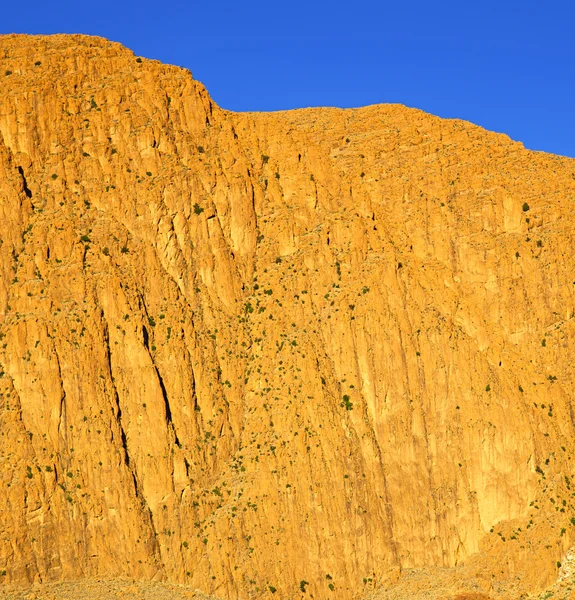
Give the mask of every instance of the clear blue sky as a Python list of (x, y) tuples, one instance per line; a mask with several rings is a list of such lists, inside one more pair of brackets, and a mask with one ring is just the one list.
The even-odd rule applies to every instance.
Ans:
[(162, 2), (109, 0), (31, 0), (24, 3), (4, 1), (0, 17), (0, 33), (92, 33), (123, 43), (140, 55), (187, 67), (205, 85), (218, 105), (231, 110), (273, 110), (311, 106), (351, 107), (390, 102), (416, 107), (440, 116), (462, 118), (492, 130), (504, 132), (530, 148), (575, 157), (575, 1), (495, 0), (378, 0), (319, 1), (203, 0)]

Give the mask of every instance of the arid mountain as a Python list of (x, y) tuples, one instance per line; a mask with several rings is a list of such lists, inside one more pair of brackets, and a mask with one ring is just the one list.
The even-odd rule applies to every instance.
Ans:
[(348, 598), (405, 589), (404, 598), (434, 584), (497, 598), (539, 591), (575, 569), (567, 550), (575, 543), (575, 258), (575, 160), (525, 150), (521, 144), (461, 121), (442, 119), (395, 104), (353, 110), (312, 109), (266, 114), (237, 114), (220, 109), (187, 70), (140, 58), (118, 44), (87, 36), (2, 36), (0, 50), (0, 584), (24, 584), (98, 577), (167, 580), (223, 598)]

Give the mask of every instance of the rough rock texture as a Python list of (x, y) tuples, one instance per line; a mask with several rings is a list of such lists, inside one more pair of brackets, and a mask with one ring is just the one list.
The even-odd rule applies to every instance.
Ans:
[(521, 144), (461, 121), (443, 120), (403, 106), (385, 105), (354, 110), (314, 109), (268, 114), (235, 114), (219, 109), (187, 70), (139, 58), (118, 44), (84, 36), (3, 36), (0, 47), (0, 582), (14, 584), (105, 576), (176, 581), (224, 598), (351, 597), (391, 586), (407, 568), (462, 568), (485, 583), (477, 594), (524, 593), (552, 584), (575, 537), (574, 313), (575, 160), (526, 151)]
[(0, 590), (0, 600), (7, 600), (219, 600), (215, 597), (207, 596), (201, 592), (183, 584), (172, 584), (160, 582), (133, 581), (124, 579), (112, 580), (97, 580), (83, 579), (81, 580), (47, 584), (36, 584), (27, 590), (15, 589), (15, 586), (3, 586)]

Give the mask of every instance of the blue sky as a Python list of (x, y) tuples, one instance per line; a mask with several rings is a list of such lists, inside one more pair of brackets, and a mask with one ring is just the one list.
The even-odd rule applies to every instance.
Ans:
[(529, 148), (575, 157), (575, 1), (457, 0), (423, 0), (283, 1), (244, 0), (148, 2), (97, 0), (29, 1), (25, 3), (4, 3), (0, 17), (0, 33), (82, 33), (100, 35), (124, 44), (140, 55), (187, 67), (205, 85), (218, 105), (231, 110), (275, 110), (311, 106), (351, 107), (390, 102), (416, 107), (440, 116), (465, 119), (523, 142)]

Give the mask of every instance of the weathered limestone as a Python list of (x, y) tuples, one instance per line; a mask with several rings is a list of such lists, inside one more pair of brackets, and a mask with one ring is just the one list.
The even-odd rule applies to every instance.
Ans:
[(218, 108), (188, 71), (139, 58), (118, 44), (84, 36), (4, 36), (0, 38), (0, 564), (0, 584), (115, 575), (188, 583), (218, 597), (348, 598), (396, 581), (403, 568), (466, 565), (496, 593), (491, 581), (519, 579), (518, 590), (536, 590), (552, 581), (575, 536), (573, 383), (575, 284), (574, 236), (575, 160), (525, 150), (520, 143), (464, 122), (441, 119), (394, 104), (353, 110), (313, 109), (267, 114), (234, 114)]

